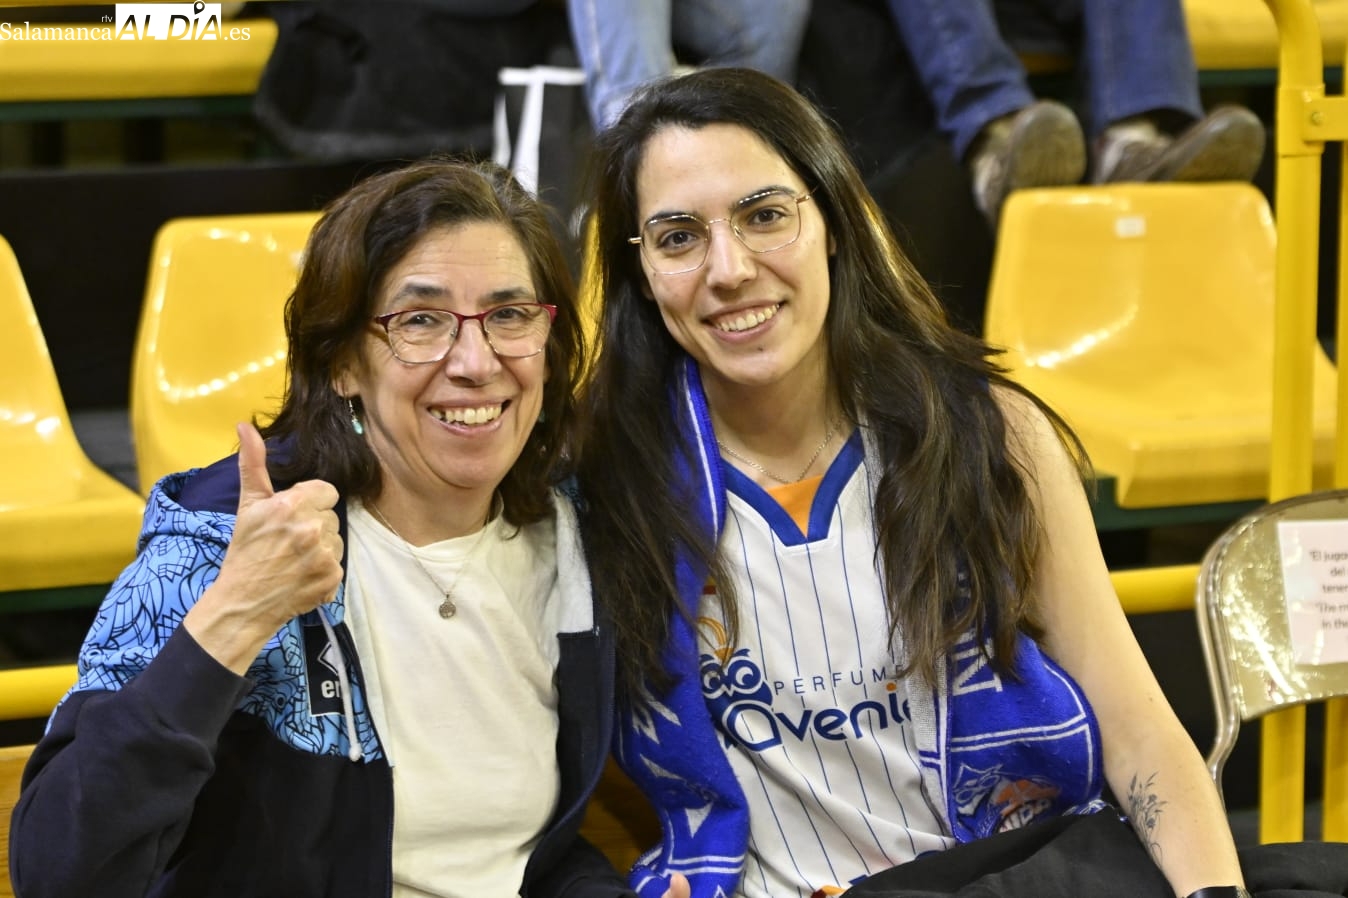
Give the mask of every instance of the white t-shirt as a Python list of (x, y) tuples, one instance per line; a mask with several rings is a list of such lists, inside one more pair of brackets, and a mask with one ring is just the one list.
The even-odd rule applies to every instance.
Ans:
[[(727, 521), (719, 549), (734, 573), (739, 612), (739, 644), (726, 646), (723, 616), (713, 594), (702, 601), (703, 686), (721, 729), (734, 737), (725, 750), (750, 803), (750, 854), (740, 889), (749, 898), (806, 898), (822, 887), (845, 888), (854, 880), (953, 844), (923, 795), (913, 733), (896, 670), (875, 550), (866, 475), (854, 442), (817, 483), (806, 534), (770, 494), (736, 471), (727, 472)], [(719, 659), (722, 677), (708, 675), (711, 659)]]
[[(380, 742), (393, 768), (394, 808), (392, 859), (394, 898), (471, 895), (480, 898), (517, 895), (530, 852), (553, 812), (560, 788), (555, 749), (558, 727), (555, 673), (559, 655), (557, 636), (560, 617), (553, 522), (541, 522), (518, 531), (497, 517), (482, 532), (415, 549), (390, 532), (356, 501), (348, 502), (348, 563), (345, 615), (358, 651), (365, 692)], [(444, 595), (410, 556), (412, 551), (452, 595), (458, 612), (447, 620), (437, 612)]]

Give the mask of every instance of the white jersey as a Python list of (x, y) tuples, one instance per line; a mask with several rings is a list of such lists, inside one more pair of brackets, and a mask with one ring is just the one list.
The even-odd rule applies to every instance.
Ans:
[(740, 889), (748, 898), (808, 898), (816, 889), (844, 888), (859, 878), (953, 844), (923, 794), (912, 727), (899, 681), (875, 554), (870, 498), (860, 438), (854, 435), (817, 485), (805, 534), (773, 497), (738, 471), (727, 469), (727, 520), (719, 548), (734, 575), (739, 614), (738, 644), (727, 647), (723, 617), (710, 591), (701, 606), (703, 688), (717, 725), (729, 737), (723, 744), (750, 805), (750, 853)]

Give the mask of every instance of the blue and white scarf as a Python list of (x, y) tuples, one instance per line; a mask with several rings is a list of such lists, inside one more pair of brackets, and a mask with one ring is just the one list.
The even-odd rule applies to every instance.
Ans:
[[(1092, 812), (1101, 809), (1100, 730), (1080, 688), (1027, 637), (1019, 640), (1015, 679), (1000, 676), (989, 667), (972, 633), (944, 663), (937, 679), (945, 688), (936, 690), (911, 677), (904, 685), (921, 741), (919, 758), (925, 791), (957, 840), (968, 841), (1047, 816)], [(746, 800), (724, 751), (703, 695), (696, 633), (690, 621), (695, 615), (709, 572), (685, 553), (676, 560), (677, 581), (688, 616), (674, 615), (664, 659), (672, 685), (658, 697), (648, 693), (634, 708), (619, 711), (613, 752), (619, 764), (653, 803), (663, 830), (662, 842), (640, 857), (630, 873), (630, 883), (642, 898), (661, 898), (675, 872), (689, 877), (693, 898), (721, 898), (736, 893), (748, 850), (749, 822)], [(679, 460), (680, 481), (690, 512), (718, 539), (725, 521), (726, 497), (722, 466), (697, 365), (688, 357), (680, 367), (671, 397), (674, 413), (693, 451)]]

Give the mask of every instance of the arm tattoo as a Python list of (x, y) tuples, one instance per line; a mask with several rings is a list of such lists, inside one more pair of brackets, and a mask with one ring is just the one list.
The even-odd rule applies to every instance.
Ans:
[(1139, 782), (1138, 776), (1134, 775), (1130, 784), (1127, 800), (1128, 813), (1139, 836), (1154, 858), (1159, 859), (1161, 851), (1160, 845), (1155, 836), (1155, 830), (1162, 810), (1167, 803), (1159, 799), (1153, 790), (1156, 773), (1152, 773), (1145, 782)]

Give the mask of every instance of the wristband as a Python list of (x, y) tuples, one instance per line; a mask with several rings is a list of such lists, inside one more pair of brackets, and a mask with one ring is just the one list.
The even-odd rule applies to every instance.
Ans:
[(1251, 894), (1242, 886), (1212, 886), (1203, 888), (1191, 893), (1187, 898), (1252, 898)]

